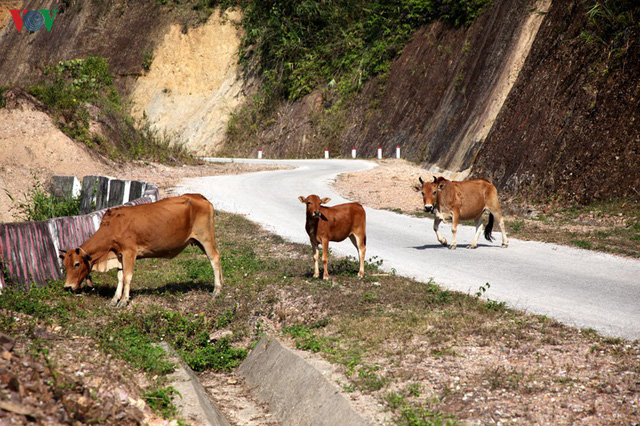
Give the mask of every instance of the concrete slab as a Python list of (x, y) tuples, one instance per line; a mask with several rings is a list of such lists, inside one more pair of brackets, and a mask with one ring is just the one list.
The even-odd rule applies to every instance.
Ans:
[(327, 381), (323, 375), (306, 361), (284, 346), (273, 337), (265, 336), (259, 342), (242, 364), (237, 373), (242, 376), (250, 387), (254, 396), (262, 402), (269, 404), (269, 412), (284, 425), (322, 425), (333, 426), (365, 425), (369, 423), (355, 412), (347, 400), (341, 395), (336, 387)]
[(229, 426), (229, 422), (208, 397), (206, 392), (195, 373), (186, 365), (175, 351), (165, 341), (160, 344), (168, 355), (169, 360), (177, 365), (176, 371), (170, 376), (171, 384), (181, 395), (173, 400), (175, 404), (179, 409), (181, 417), (187, 420), (189, 424), (196, 425)]

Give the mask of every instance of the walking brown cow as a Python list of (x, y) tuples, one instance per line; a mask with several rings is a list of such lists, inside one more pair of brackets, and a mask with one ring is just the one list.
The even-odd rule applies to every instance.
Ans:
[(329, 252), (328, 245), (330, 241), (340, 242), (349, 237), (351, 241), (358, 250), (360, 265), (358, 276), (364, 277), (364, 260), (366, 249), (366, 214), (364, 209), (359, 203), (347, 203), (330, 207), (322, 206), (330, 201), (329, 197), (321, 199), (316, 195), (310, 195), (306, 197), (302, 196), (298, 197), (301, 203), (306, 204), (306, 230), (309, 236), (313, 252), (314, 264), (314, 277), (319, 278), (318, 245), (322, 243), (323, 279), (329, 279), (328, 266), (328, 256)]
[(495, 216), (499, 223), (502, 234), (502, 247), (508, 247), (508, 240), (501, 213), (496, 188), (488, 181), (484, 179), (479, 179), (457, 182), (434, 176), (433, 182), (424, 182), (420, 176), (420, 186), (414, 186), (415, 191), (423, 193), (424, 210), (435, 214), (433, 227), (439, 242), (446, 246), (448, 241), (438, 232), (439, 223), (452, 220), (452, 228), (453, 240), (449, 248), (454, 250), (457, 246), (456, 237), (458, 222), (462, 220), (475, 220), (476, 232), (473, 242), (467, 248), (475, 249), (484, 225), (482, 218), (484, 212), (489, 211), (489, 219), (484, 231), (485, 238), (492, 242), (492, 232)]
[(173, 258), (190, 244), (198, 245), (208, 257), (214, 270), (214, 296), (218, 294), (222, 286), (222, 279), (220, 255), (216, 246), (213, 205), (201, 194), (186, 194), (178, 197), (168, 198), (154, 203), (114, 208), (107, 211), (97, 232), (78, 248), (64, 252), (60, 256), (64, 261), (66, 272), (65, 288), (77, 290), (84, 279), (88, 278), (92, 269), (102, 272), (118, 267), (118, 287), (110, 304), (119, 307), (126, 306), (129, 300), (130, 285), (136, 259), (143, 258)]

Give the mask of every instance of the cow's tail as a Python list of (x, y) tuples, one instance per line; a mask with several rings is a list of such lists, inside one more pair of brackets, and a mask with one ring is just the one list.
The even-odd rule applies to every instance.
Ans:
[(493, 242), (492, 232), (494, 224), (494, 216), (490, 211), (488, 222), (484, 230), (484, 235), (486, 240), (491, 242), (492, 240)]

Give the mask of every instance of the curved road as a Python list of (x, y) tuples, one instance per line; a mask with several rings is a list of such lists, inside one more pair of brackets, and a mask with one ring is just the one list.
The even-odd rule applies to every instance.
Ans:
[[(460, 226), (458, 232), (458, 250), (449, 250), (438, 243), (432, 228), (432, 219), (417, 218), (367, 207), (367, 258), (376, 256), (384, 261), (383, 269), (427, 282), (431, 277), (439, 284), (451, 289), (472, 293), (487, 282), (491, 285), (485, 296), (495, 300), (506, 301), (510, 306), (549, 316), (573, 326), (594, 328), (604, 334), (640, 340), (640, 261), (558, 245), (510, 239), (509, 249), (500, 248), (501, 235), (495, 231), (493, 244), (481, 238), (477, 250), (466, 250), (466, 246), (472, 239), (475, 228)], [(212, 160), (291, 165), (294, 169), (187, 179), (176, 189), (179, 193), (200, 192), (210, 199), (218, 209), (243, 215), (291, 241), (309, 244), (304, 227), (305, 210), (296, 197), (313, 193), (331, 198), (329, 205), (348, 202), (332, 189), (331, 183), (338, 174), (373, 168), (376, 163), (360, 160)], [(343, 255), (357, 256), (355, 249), (348, 240), (341, 243), (331, 243), (332, 250)], [(450, 226), (441, 227), (444, 236), (451, 241)], [(309, 266), (312, 261), (309, 249)]]

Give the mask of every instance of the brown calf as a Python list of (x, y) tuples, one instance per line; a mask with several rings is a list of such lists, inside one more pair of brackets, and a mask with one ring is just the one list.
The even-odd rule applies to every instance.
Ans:
[(456, 237), (458, 222), (462, 220), (475, 220), (476, 232), (474, 240), (467, 248), (476, 249), (478, 240), (484, 226), (482, 218), (484, 212), (489, 211), (489, 219), (484, 232), (485, 238), (489, 241), (493, 241), (491, 236), (495, 216), (499, 223), (502, 234), (502, 247), (508, 247), (508, 240), (501, 213), (496, 188), (488, 181), (484, 179), (478, 179), (467, 181), (450, 181), (442, 177), (434, 177), (432, 182), (425, 182), (419, 177), (420, 185), (413, 188), (418, 192), (422, 192), (425, 211), (435, 214), (433, 227), (439, 242), (444, 245), (448, 245), (446, 239), (440, 235), (438, 229), (440, 222), (452, 220), (452, 228), (453, 240), (449, 248), (454, 250), (457, 246)]
[(66, 271), (66, 279), (64, 287), (77, 290), (84, 279), (88, 278), (92, 269), (102, 272), (118, 267), (118, 287), (110, 304), (119, 307), (127, 306), (129, 298), (130, 285), (136, 259), (143, 258), (173, 258), (191, 243), (199, 246), (208, 256), (214, 271), (214, 296), (218, 294), (222, 285), (221, 260), (216, 245), (214, 225), (214, 210), (212, 204), (200, 194), (188, 194), (177, 197), (164, 199), (155, 203), (113, 208), (105, 213), (98, 231), (79, 247), (61, 254)]
[(329, 241), (339, 242), (345, 240), (348, 236), (358, 251), (360, 263), (358, 277), (364, 277), (364, 260), (366, 249), (366, 216), (364, 208), (359, 203), (349, 203), (328, 207), (320, 205), (330, 202), (329, 198), (320, 199), (317, 195), (310, 195), (306, 197), (302, 196), (298, 197), (301, 203), (306, 204), (306, 230), (309, 236), (313, 252), (314, 264), (314, 277), (319, 278), (318, 245), (322, 243), (323, 279), (329, 279), (328, 267)]

